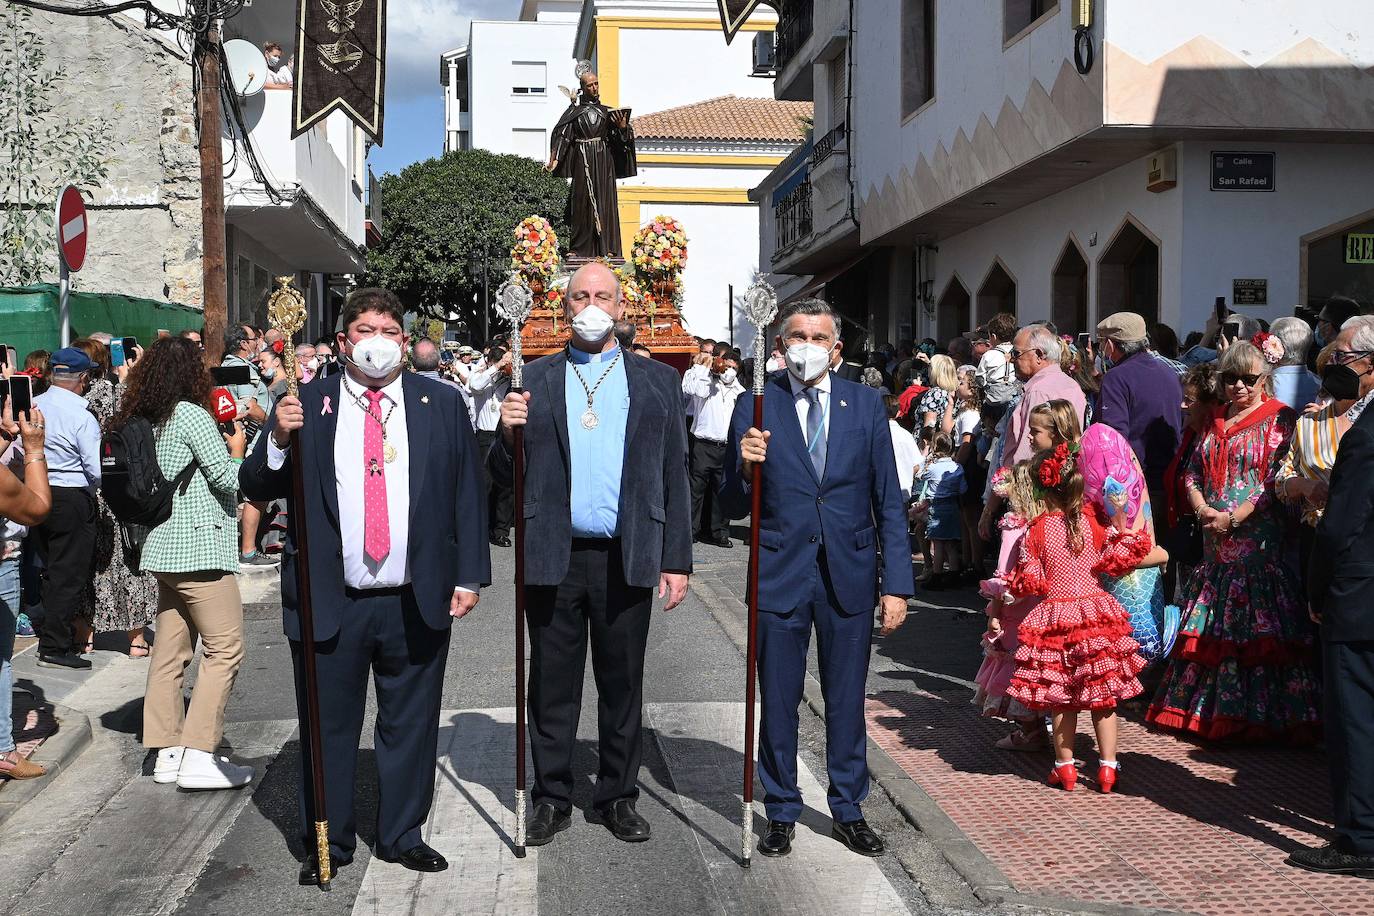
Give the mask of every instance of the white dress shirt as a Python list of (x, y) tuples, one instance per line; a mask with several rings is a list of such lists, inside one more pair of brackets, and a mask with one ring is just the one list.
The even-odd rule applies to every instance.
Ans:
[(510, 378), (494, 366), (488, 367), (484, 362), (468, 376), (468, 389), (472, 397), (475, 414), (475, 424), (478, 431), (494, 432), (498, 427), (500, 420), (500, 404), (509, 390)]
[(908, 499), (912, 496), (915, 477), (919, 472), (918, 467), (924, 468), (924, 461), (914, 436), (894, 420), (889, 419), (889, 426), (894, 452), (899, 483), (904, 499)]
[(469, 386), (469, 381), (474, 367), (470, 364), (465, 364), (460, 361), (455, 361), (452, 365), (452, 370), (456, 381), (456, 385), (463, 399), (474, 430), (476, 429), (476, 416), (473, 396)]
[(692, 431), (696, 438), (721, 443), (727, 440), (736, 400), (745, 390), (737, 380), (727, 387), (718, 376), (713, 377), (709, 367), (694, 365), (688, 369), (683, 378), (682, 391), (694, 401), (696, 408)]
[[(789, 371), (788, 378), (794, 399), (795, 406), (804, 440), (807, 427), (808, 413), (811, 403), (805, 393), (807, 386), (801, 383)], [(830, 419), (830, 396), (831, 374), (828, 370), (814, 386), (820, 393), (819, 398), (824, 434), (828, 438)]]
[[(404, 374), (381, 389), (383, 396), (378, 407), (385, 421), (385, 442), (396, 449), (397, 457), (384, 468), (391, 550), (379, 564), (365, 554), (364, 465), (363, 450), (365, 423), (376, 423), (367, 416), (365, 388), (346, 376), (341, 384), (334, 444), (334, 455), (344, 579), (347, 586), (357, 589), (389, 588), (408, 584), (411, 580), (408, 557), (409, 513), (409, 445), (403, 389)], [(276, 471), (284, 465), (286, 453), (268, 436), (268, 468)], [(473, 584), (458, 587), (464, 591), (477, 591)]]
[(45, 424), (45, 452), (49, 484), (54, 487), (95, 489), (101, 482), (101, 468), (99, 457), (101, 438), (100, 426), (84, 397), (57, 385), (52, 385), (47, 391), (33, 399), (34, 405), (43, 413)]

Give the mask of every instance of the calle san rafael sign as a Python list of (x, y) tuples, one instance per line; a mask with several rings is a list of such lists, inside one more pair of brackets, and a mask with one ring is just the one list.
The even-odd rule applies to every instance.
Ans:
[(1211, 163), (1211, 177), (1210, 190), (1215, 191), (1275, 191), (1275, 152), (1212, 151), (1210, 155)]

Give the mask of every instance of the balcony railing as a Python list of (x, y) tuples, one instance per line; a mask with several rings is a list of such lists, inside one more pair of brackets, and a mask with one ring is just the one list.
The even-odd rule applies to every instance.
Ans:
[(370, 229), (380, 235), (382, 231), (382, 205), (380, 183), (370, 167), (368, 167), (368, 190), (365, 211), (365, 219)]
[(781, 199), (775, 207), (775, 217), (777, 233), (777, 251), (784, 250), (812, 233), (812, 190), (809, 180), (803, 182)]
[(782, 7), (776, 31), (776, 71), (782, 71), (811, 36), (813, 27), (813, 0), (789, 0)]
[(810, 165), (813, 170), (832, 155), (844, 142), (846, 138), (846, 125), (841, 123), (830, 131), (814, 144), (810, 161)]

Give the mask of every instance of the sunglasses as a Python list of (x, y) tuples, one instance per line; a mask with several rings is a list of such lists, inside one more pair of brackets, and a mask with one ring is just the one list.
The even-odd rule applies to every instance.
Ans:
[(1221, 379), (1224, 386), (1233, 386), (1239, 382), (1244, 384), (1245, 387), (1250, 388), (1255, 387), (1262, 376), (1261, 374), (1240, 374), (1227, 372), (1222, 374)]
[(1034, 353), (1038, 354), (1043, 352), (1038, 348), (1034, 348), (1026, 350), (1014, 349), (1010, 352), (1013, 359), (1018, 359), (1025, 354)]

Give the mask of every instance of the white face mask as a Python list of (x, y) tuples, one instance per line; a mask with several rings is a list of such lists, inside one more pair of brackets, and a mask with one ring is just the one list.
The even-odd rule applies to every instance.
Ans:
[(573, 331), (581, 341), (590, 344), (601, 344), (611, 332), (614, 325), (614, 319), (606, 312), (594, 304), (589, 304), (574, 316), (571, 322)]
[(734, 369), (725, 369), (720, 375), (720, 381), (727, 387), (734, 385), (737, 379), (737, 371)]
[(834, 348), (827, 349), (815, 344), (807, 343), (790, 345), (786, 352), (787, 368), (792, 375), (804, 384), (818, 378), (828, 369)]
[(400, 346), (396, 341), (381, 335), (375, 335), (353, 343), (349, 362), (370, 379), (380, 379), (385, 377), (401, 365), (402, 353)]

